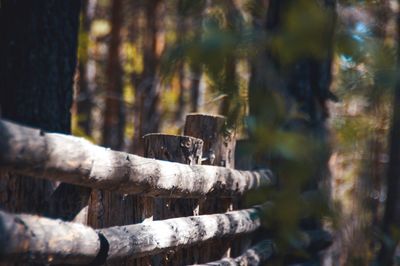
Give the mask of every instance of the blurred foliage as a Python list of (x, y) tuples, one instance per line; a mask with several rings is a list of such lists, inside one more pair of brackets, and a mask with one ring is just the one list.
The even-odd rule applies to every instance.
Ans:
[[(395, 63), (394, 0), (360, 1), (340, 0), (335, 13), (321, 5), (321, 1), (308, 0), (288, 1), (280, 27), (270, 31), (264, 30), (269, 1), (256, 0), (236, 1), (206, 1), (174, 0), (165, 2), (164, 18), (155, 18), (163, 29), (157, 38), (159, 47), (163, 47), (160, 66), (156, 74), (161, 87), (162, 132), (179, 133), (183, 120), (174, 115), (183, 107), (183, 114), (191, 110), (193, 85), (198, 76), (195, 70), (201, 70), (199, 85), (199, 111), (211, 113), (221, 112), (229, 118), (230, 126), (238, 128), (238, 138), (251, 138), (252, 142), (244, 147), (244, 153), (254, 155), (253, 167), (271, 167), (280, 180), (279, 189), (262, 189), (247, 196), (247, 205), (274, 202), (265, 215), (264, 223), (268, 234), (276, 238), (283, 251), (296, 244), (299, 225), (306, 218), (322, 221), (326, 225), (337, 229), (341, 251), (334, 250), (331, 255), (335, 265), (365, 265), (371, 262), (378, 245), (375, 232), (379, 224), (385, 197), (383, 175), (387, 157), (387, 133), (389, 127), (392, 93), (396, 76)], [(330, 52), (326, 48), (327, 40), (334, 42), (332, 90), (340, 102), (328, 104), (329, 121), (318, 130), (310, 130), (314, 122), (303, 109), (301, 102), (292, 95), (300, 92), (292, 92), (285, 78), (303, 67), (302, 60), (322, 60)], [(121, 62), (124, 72), (124, 93), (120, 100), (127, 108), (127, 122), (125, 126), (125, 146), (130, 147), (133, 134), (138, 134), (133, 122), (137, 114), (135, 92), (138, 88), (135, 81), (144, 71), (144, 35), (148, 29), (144, 27), (144, 1), (125, 1), (126, 16), (121, 36)], [(79, 48), (80, 63), (91, 62), (96, 66), (93, 116), (95, 129), (91, 136), (86, 136), (74, 121), (74, 133), (98, 141), (101, 124), (101, 111), (104, 106), (104, 67), (111, 26), (109, 20), (109, 0), (97, 1), (96, 14), (87, 33), (81, 29)], [(249, 107), (249, 96), (252, 85), (262, 92)], [(314, 180), (332, 188), (310, 193)], [(332, 20), (336, 21), (334, 36), (330, 36), (326, 29), (331, 26)], [(253, 67), (260, 73), (255, 86), (250, 81), (254, 75)], [(73, 120), (79, 120), (80, 114), (75, 113)], [(326, 168), (329, 159), (330, 174)], [(325, 175), (325, 180), (320, 180), (320, 175)], [(254, 113), (249, 115), (251, 107)]]

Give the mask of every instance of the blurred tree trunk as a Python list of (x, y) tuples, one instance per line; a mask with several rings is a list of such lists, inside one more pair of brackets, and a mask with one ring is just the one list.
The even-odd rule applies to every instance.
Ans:
[[(179, 93), (178, 99), (178, 103), (175, 116), (176, 122), (177, 120), (179, 124), (183, 124), (186, 104), (185, 103), (185, 94), (186, 90), (185, 85), (185, 68), (186, 62), (182, 60), (179, 64), (178, 67)], [(188, 30), (188, 18), (183, 9), (182, 11), (181, 9), (184, 0), (178, 0), (177, 5), (177, 23), (176, 27), (177, 41), (177, 45), (180, 46), (184, 45), (186, 39), (186, 35)]]
[[(270, 0), (268, 7), (268, 11), (265, 21), (265, 29), (269, 38), (284, 38), (288, 35), (297, 33), (291, 31), (286, 22), (289, 19), (301, 19), (297, 17), (289, 17), (290, 11), (296, 8), (319, 8), (320, 12), (324, 12), (325, 17), (324, 21), (317, 21), (325, 26), (318, 28), (319, 32), (312, 33), (318, 38), (310, 40), (302, 39), (298, 42), (315, 42), (313, 48), (308, 48), (304, 51), (296, 51), (298, 45), (307, 45), (307, 43), (287, 43), (285, 47), (273, 47), (274, 43), (269, 43), (269, 48), (264, 51), (264, 56), (255, 59), (251, 64), (251, 72), (249, 98), (250, 115), (259, 120), (260, 123), (284, 123), (285, 127), (317, 137), (321, 143), (326, 143), (327, 131), (325, 123), (328, 113), (326, 105), (328, 100), (335, 100), (334, 95), (330, 92), (331, 78), (331, 69), (333, 54), (333, 43), (335, 19), (335, 0), (296, 1), (292, 0)], [(303, 119), (287, 121), (286, 112), (296, 104), (297, 111), (303, 115)], [(265, 110), (266, 101), (277, 111), (272, 113)], [(259, 15), (254, 20), (256, 28), (260, 28), (260, 19), (263, 15)], [(321, 180), (321, 173), (327, 173), (319, 168), (316, 180)], [(283, 103), (275, 100), (278, 93), (285, 102)], [(280, 51), (288, 51), (290, 58), (283, 58), (288, 55)], [(322, 165), (326, 165), (328, 157), (326, 156)], [(316, 45), (318, 49), (317, 54), (313, 54)], [(285, 111), (278, 112), (283, 107)], [(316, 188), (317, 182), (312, 186)]]
[[(318, 193), (318, 202), (307, 202), (306, 204), (314, 206), (323, 202), (328, 202), (330, 195), (328, 161), (329, 157), (328, 134), (325, 122), (328, 116), (327, 101), (335, 98), (330, 91), (331, 79), (331, 68), (333, 56), (333, 43), (335, 24), (335, 1), (323, 0), (270, 0), (268, 4), (266, 16), (260, 13), (259, 5), (255, 5), (253, 9), (253, 21), (255, 29), (263, 32), (266, 37), (260, 40), (263, 45), (254, 55), (251, 65), (251, 73), (249, 89), (250, 138), (256, 138), (257, 129), (253, 126), (261, 126), (263, 130), (274, 132), (287, 132), (292, 137), (301, 136), (308, 140), (309, 147), (304, 147), (304, 151), (308, 158), (287, 156), (272, 146), (273, 151), (260, 151), (254, 160), (260, 167), (268, 162), (281, 180), (281, 195), (286, 195), (286, 199), (277, 197), (277, 201), (281, 200), (281, 206), (290, 205), (299, 198), (301, 191), (308, 190), (316, 191), (323, 187), (323, 193)], [(298, 212), (288, 209), (285, 215), (280, 217), (278, 211), (275, 222), (285, 227), (286, 232), (274, 232), (286, 242), (285, 234), (290, 234), (291, 230), (296, 230), (300, 224), (305, 229), (315, 229), (320, 226), (320, 217), (324, 214), (311, 212), (310, 217), (300, 217)], [(292, 221), (284, 220), (290, 216)], [(312, 259), (318, 260), (316, 256)]]
[(190, 88), (191, 107), (190, 111), (194, 113), (199, 112), (200, 106), (200, 86), (202, 75), (202, 69), (200, 65), (196, 63), (192, 63), (190, 66), (191, 77)]
[[(236, 68), (237, 64), (237, 60), (235, 52), (231, 52), (225, 57), (224, 68), (224, 85), (221, 92), (226, 95), (222, 100), (220, 107), (219, 113), (229, 118), (238, 116), (238, 111), (239, 106), (238, 102), (239, 94), (239, 86), (237, 76)], [(235, 1), (230, 0), (223, 3), (226, 10), (227, 26), (227, 32), (233, 35), (238, 34), (242, 31), (242, 19), (241, 14), (239, 9), (236, 5)]]
[[(186, 108), (191, 112), (198, 112), (200, 105), (200, 84), (202, 73), (201, 63), (188, 60), (181, 60), (178, 69), (178, 74), (180, 87), (176, 117), (183, 123)], [(180, 0), (177, 3), (178, 16), (177, 25), (177, 46), (183, 46), (191, 40), (195, 42), (200, 42), (202, 33), (202, 23), (203, 13), (205, 6), (205, 1), (191, 2)], [(189, 97), (188, 103), (186, 103), (186, 93), (190, 94)], [(189, 69), (185, 69), (186, 65)], [(186, 74), (190, 77), (185, 77)]]
[(92, 111), (95, 86), (93, 79), (95, 68), (93, 69), (94, 64), (89, 66), (90, 59), (89, 58), (89, 46), (91, 35), (90, 31), (95, 11), (97, 0), (85, 0), (82, 4), (81, 27), (80, 38), (79, 57), (79, 64), (78, 68), (79, 72), (79, 80), (76, 101), (76, 112), (78, 120), (77, 124), (79, 129), (82, 130), (85, 135), (90, 136), (92, 131)]
[(159, 82), (157, 79), (157, 75), (162, 47), (163, 37), (161, 34), (162, 26), (164, 22), (162, 18), (163, 14), (163, 2), (160, 0), (149, 0), (144, 3), (145, 23), (144, 27), (143, 50), (144, 57), (143, 60), (143, 71), (135, 89), (135, 103), (137, 112), (134, 124), (135, 131), (134, 136), (132, 149), (135, 154), (143, 155), (143, 142), (142, 138), (145, 134), (157, 132), (159, 130), (161, 114), (159, 109), (160, 99), (160, 91)]
[[(386, 175), (387, 183), (387, 198), (385, 204), (385, 210), (382, 225), (382, 245), (378, 259), (379, 265), (394, 265), (395, 250), (400, 240), (400, 158), (400, 143), (399, 139), (400, 131), (400, 80), (397, 76), (395, 87), (395, 90), (389, 143), (389, 161)], [(397, 73), (400, 69), (400, 42), (397, 38)], [(397, 32), (397, 36), (400, 36), (400, 12), (398, 11), (396, 20)]]
[(120, 56), (121, 36), (120, 36), (122, 25), (122, 0), (113, 0), (111, 8), (111, 36), (109, 47), (108, 56), (107, 71), (106, 69), (107, 81), (106, 94), (104, 115), (103, 132), (103, 138), (102, 142), (104, 146), (117, 150), (121, 150), (124, 142), (124, 137), (125, 115), (123, 99), (123, 90), (122, 77), (123, 73), (121, 63)]
[[(194, 113), (199, 112), (200, 106), (202, 105), (201, 100), (201, 82), (202, 74), (203, 70), (201, 64), (198, 62), (190, 62), (189, 66), (190, 78), (190, 112)], [(193, 37), (195, 41), (201, 41), (202, 31), (202, 15), (204, 7), (203, 5), (196, 14), (192, 17), (191, 26), (194, 32), (194, 37)]]
[[(123, 0), (115, 0), (111, 2), (111, 37), (109, 45), (107, 68), (106, 71), (107, 83), (104, 116), (103, 133), (103, 145), (115, 150), (121, 150), (123, 147), (125, 121), (124, 116), (123, 89), (122, 78), (123, 74), (120, 56), (121, 36), (120, 34), (122, 26), (123, 16)], [(133, 208), (132, 203), (129, 197), (126, 201), (124, 195), (108, 191), (94, 189), (91, 195), (90, 205), (89, 203), (88, 223), (95, 228), (101, 228), (119, 225), (124, 225), (132, 222), (133, 213), (131, 209)]]
[[(73, 77), (76, 66), (77, 40), (79, 24), (80, 1), (76, 0), (69, 1), (2, 1), (0, 9), (0, 29), (1, 33), (0, 52), (0, 101), (2, 117), (27, 125), (54, 132), (69, 133), (70, 129)], [(58, 187), (56, 183), (39, 179), (17, 176), (10, 173), (1, 173), (0, 186), (0, 207), (10, 212), (38, 213), (71, 221), (86, 203), (89, 190), (85, 188), (61, 183)]]

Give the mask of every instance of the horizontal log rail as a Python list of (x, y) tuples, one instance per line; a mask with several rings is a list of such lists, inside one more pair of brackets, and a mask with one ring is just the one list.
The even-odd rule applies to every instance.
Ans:
[(164, 250), (183, 247), (218, 238), (253, 232), (260, 227), (260, 215), (261, 207), (254, 208), (218, 214), (184, 217), (124, 226), (119, 226), (96, 230), (80, 224), (45, 218), (32, 215), (13, 215), (0, 211), (0, 261), (26, 261), (40, 263), (87, 264), (100, 265), (106, 262), (128, 257), (133, 258), (159, 253)]
[(93, 144), (81, 138), (55, 133), (46, 133), (40, 130), (15, 124), (4, 120), (0, 120), (0, 169), (26, 175), (85, 186), (98, 189), (111, 190), (126, 194), (144, 194), (149, 196), (198, 198), (207, 195), (216, 195), (220, 197), (239, 195), (249, 190), (258, 188), (265, 185), (273, 185), (274, 179), (270, 170), (249, 171), (241, 171), (227, 168), (212, 166), (193, 166), (146, 158), (122, 152), (113, 151)]
[(224, 258), (220, 260), (203, 264), (197, 264), (195, 265), (214, 266), (231, 266), (244, 265), (253, 266), (262, 265), (262, 263), (266, 261), (276, 254), (275, 246), (273, 242), (269, 240), (264, 240), (255, 245), (247, 250), (241, 255), (235, 258)]
[[(226, 237), (253, 232), (260, 227), (260, 210), (268, 208), (268, 204), (262, 206), (220, 214), (204, 215), (170, 219), (123, 226), (118, 226), (95, 230), (81, 224), (23, 214), (13, 215), (0, 211), (0, 261), (14, 261), (53, 264), (63, 263), (100, 265), (106, 262), (115, 261), (124, 258), (136, 258), (159, 253), (163, 251), (185, 247), (214, 239)], [(236, 258), (225, 258), (219, 261), (208, 263), (204, 265), (258, 265), (277, 253), (276, 248), (271, 241), (262, 241)], [(312, 251), (318, 251), (328, 247), (333, 242), (332, 237), (328, 232), (321, 230), (301, 232), (298, 238), (286, 255), (293, 257), (303, 256), (305, 250)]]
[[(218, 265), (223, 266), (246, 265), (251, 266), (263, 265), (264, 262), (272, 258), (273, 256), (278, 255), (278, 251), (272, 240), (263, 240), (247, 250), (241, 255), (235, 258), (224, 258), (220, 260), (201, 264), (195, 264), (198, 266), (202, 265), (205, 266), (214, 266)], [(322, 230), (314, 230), (310, 231), (302, 231), (296, 240), (286, 252), (292, 259), (296, 258), (307, 257), (304, 251), (318, 252), (330, 246), (333, 241), (332, 236), (329, 232)]]

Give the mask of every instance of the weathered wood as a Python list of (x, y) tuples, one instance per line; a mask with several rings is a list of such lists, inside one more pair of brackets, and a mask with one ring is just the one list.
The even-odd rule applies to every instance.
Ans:
[(230, 212), (223, 214), (208, 215), (177, 218), (160, 221), (145, 222), (140, 224), (113, 227), (104, 229), (94, 230), (81, 224), (48, 219), (30, 215), (13, 215), (0, 212), (0, 260), (5, 261), (14, 260), (47, 263), (87, 263), (97, 261), (98, 265), (106, 261), (114, 261), (124, 258), (136, 258), (159, 253), (168, 249), (188, 246), (211, 239), (252, 232), (261, 226), (260, 215), (261, 206), (249, 209)]
[(32, 215), (11, 215), (0, 211), (0, 261), (38, 262), (48, 264), (67, 263), (74, 264), (78, 263), (83, 264), (87, 264), (93, 262), (96, 258), (100, 250), (100, 242), (98, 234), (91, 228), (78, 223), (64, 222), (60, 220), (55, 220)]
[(203, 156), (205, 156), (205, 160), (202, 164), (234, 168), (235, 142), (235, 130), (228, 128), (225, 117), (217, 115), (195, 114), (187, 114), (184, 130), (184, 135), (196, 137), (203, 140)]
[(230, 236), (243, 233), (247, 233), (255, 231), (260, 225), (259, 207), (243, 210), (230, 212), (223, 214), (204, 215), (180, 218), (175, 218), (161, 221), (157, 221), (127, 226), (123, 226), (100, 230), (98, 231), (103, 234), (109, 243), (108, 260), (111, 260), (129, 256), (136, 257), (140, 257), (158, 253), (162, 251), (176, 247), (183, 247), (206, 241), (212, 239)]
[[(181, 163), (191, 165), (201, 164), (202, 157), (203, 141), (194, 137), (163, 134), (156, 133), (144, 135), (145, 157)], [(197, 199), (171, 199), (156, 198), (154, 201), (154, 220), (159, 220), (171, 218), (198, 215), (199, 211), (199, 203)], [(193, 257), (198, 257), (196, 250), (189, 248), (182, 249), (184, 250), (169, 251), (158, 256), (152, 256), (153, 265), (158, 265), (162, 263), (164, 265), (184, 265), (196, 262)]]
[(145, 157), (150, 158), (162, 160), (166, 161), (177, 162), (190, 165), (196, 165), (201, 164), (202, 156), (203, 145), (203, 141), (200, 139), (188, 136), (174, 135), (156, 133), (144, 135)]
[[(205, 156), (204, 164), (211, 165), (222, 166), (233, 169), (234, 165), (235, 147), (236, 143), (235, 132), (234, 128), (228, 128), (227, 121), (225, 117), (217, 115), (195, 114), (187, 114), (184, 130), (184, 134), (200, 138), (204, 141), (203, 148), (203, 153)], [(217, 240), (216, 243), (211, 243), (197, 248), (203, 250), (200, 260), (202, 262), (219, 259), (224, 256), (230, 257), (231, 249), (231, 241), (223, 240)], [(217, 213), (229, 211), (237, 208), (237, 199), (226, 198), (228, 199), (207, 198), (200, 203), (200, 214), (204, 214)]]
[(0, 169), (22, 174), (96, 188), (115, 191), (128, 194), (145, 194), (149, 196), (178, 197), (189, 197), (196, 198), (211, 194), (222, 197), (226, 196), (239, 195), (247, 191), (265, 185), (273, 185), (273, 176), (269, 170), (251, 171), (242, 171), (212, 166), (193, 166), (145, 158), (127, 153), (114, 151), (94, 145), (84, 139), (61, 134), (45, 133), (40, 130), (18, 125), (4, 120), (0, 120)]
[(241, 255), (235, 258), (225, 258), (221, 260), (207, 263), (203, 264), (197, 264), (200, 265), (205, 265), (214, 266), (218, 265), (225, 266), (230, 266), (230, 265), (234, 266), (238, 265), (255, 266), (259, 265), (272, 257), (276, 253), (276, 249), (274, 243), (269, 240), (264, 240), (252, 247), (247, 250)]

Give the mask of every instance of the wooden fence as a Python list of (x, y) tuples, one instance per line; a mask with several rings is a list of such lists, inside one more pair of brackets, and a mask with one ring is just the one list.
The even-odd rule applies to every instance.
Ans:
[[(266, 204), (247, 209), (240, 209), (240, 196), (248, 191), (275, 184), (275, 180), (270, 170), (244, 171), (234, 169), (235, 133), (227, 128), (224, 117), (195, 114), (188, 116), (184, 133), (191, 136), (179, 136), (159, 134), (151, 134), (144, 137), (146, 153), (144, 157), (116, 151), (94, 145), (81, 138), (61, 134), (47, 133), (40, 130), (23, 126), (0, 119), (0, 170), (88, 187), (96, 191), (109, 191), (110, 195), (119, 194), (135, 195), (144, 199), (144, 207), (151, 218), (143, 220), (139, 223), (123, 224), (96, 229), (87, 225), (24, 214), (11, 214), (0, 211), (0, 261), (55, 264), (118, 265), (124, 260), (124, 265), (178, 265), (200, 263), (208, 265), (258, 265), (278, 253), (272, 241), (265, 240), (250, 246), (249, 234), (259, 229), (261, 225), (261, 213), (272, 204)], [(319, 232), (305, 232), (300, 244), (304, 247), (310, 247), (318, 243), (318, 247), (326, 247), (331, 241), (330, 235)]]

